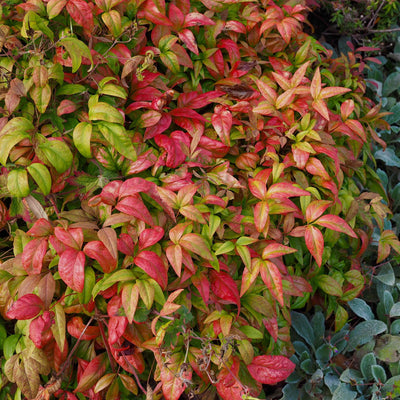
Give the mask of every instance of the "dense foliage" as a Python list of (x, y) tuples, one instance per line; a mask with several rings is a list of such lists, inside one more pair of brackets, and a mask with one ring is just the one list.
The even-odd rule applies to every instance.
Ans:
[(365, 95), (366, 85), (361, 73), (364, 63), (358, 52), (337, 58), (302, 30), (306, 8), (297, 2), (250, 1), (74, 0), (7, 2), (1, 6), (1, 90), (0, 149), (1, 225), (6, 233), (0, 275), (0, 310), (4, 320), (4, 330), (1, 398), (41, 398), (88, 399), (141, 397), (178, 399), (183, 392), (231, 400), (260, 396), (263, 384), (273, 385), (289, 377), (296, 365), (288, 359), (295, 351), (290, 339), (291, 311), (317, 302), (335, 322), (335, 331), (344, 327), (348, 317), (345, 305), (361, 293), (366, 281), (359, 269), (375, 228), (381, 231), (377, 262), (384, 261), (400, 243), (383, 222), (389, 210), (379, 177), (370, 164), (373, 139), (384, 145), (374, 129), (389, 129), (377, 106)]

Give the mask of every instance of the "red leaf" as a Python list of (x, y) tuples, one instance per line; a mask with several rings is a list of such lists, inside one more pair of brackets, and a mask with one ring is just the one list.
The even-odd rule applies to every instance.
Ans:
[(238, 377), (240, 364), (236, 356), (231, 367), (229, 371), (227, 368), (222, 369), (218, 375), (218, 380), (216, 384), (217, 391), (219, 395), (224, 400), (241, 400), (243, 395), (243, 387), (239, 383), (234, 377)]
[(100, 330), (98, 326), (90, 326), (86, 327), (86, 326), (83, 322), (82, 317), (74, 316), (68, 321), (67, 328), (68, 333), (73, 337), (77, 339), (86, 340), (92, 340), (97, 338), (100, 334)]
[(310, 196), (310, 192), (307, 191), (295, 186), (292, 184), (288, 182), (279, 182), (281, 183), (277, 183), (270, 186), (267, 192), (267, 198), (287, 198), (295, 196)]
[(268, 201), (260, 201), (255, 205), (254, 210), (254, 220), (255, 226), (258, 232), (263, 232), (268, 222), (269, 212), (269, 206), (267, 202)]
[(135, 246), (131, 237), (131, 236), (123, 232), (117, 240), (117, 245), (118, 251), (119, 251), (124, 254), (127, 255), (133, 256), (134, 254)]
[(306, 210), (306, 219), (308, 223), (310, 223), (320, 217), (332, 203), (331, 201), (323, 200), (316, 200), (311, 202), (308, 206)]
[(86, 31), (91, 32), (94, 26), (92, 9), (88, 3), (83, 0), (69, 0), (66, 6), (67, 10), (70, 15), (78, 25), (82, 26)]
[(137, 195), (135, 196), (131, 196), (125, 197), (120, 201), (118, 203), (115, 208), (120, 211), (126, 214), (131, 215), (145, 222), (149, 225), (154, 225), (153, 220), (147, 208), (140, 197)]
[(200, 94), (197, 92), (185, 92), (180, 94), (178, 98), (177, 103), (179, 108), (184, 108), (195, 109), (207, 106), (212, 100), (221, 96), (225, 93), (221, 91), (211, 91), (204, 93)]
[(252, 363), (247, 366), (248, 369), (252, 377), (257, 381), (263, 384), (273, 385), (286, 379), (291, 375), (295, 368), (295, 364), (290, 360), (286, 357), (282, 356), (266, 355), (258, 356), (253, 359)]
[(78, 109), (78, 105), (72, 101), (67, 99), (65, 99), (61, 101), (59, 106), (57, 108), (57, 115), (60, 116), (67, 114), (69, 114), (77, 110)]
[(324, 248), (324, 241), (323, 236), (320, 230), (312, 225), (308, 225), (305, 229), (305, 235), (304, 233), (306, 245), (307, 247), (319, 266), (321, 266), (322, 262), (322, 256)]
[(54, 322), (54, 313), (51, 311), (44, 311), (43, 315), (39, 316), (33, 320), (31, 322), (29, 326), (29, 337), (33, 342), (37, 348), (42, 348), (52, 337), (51, 327)]
[(266, 246), (263, 251), (262, 257), (265, 259), (273, 258), (292, 253), (296, 252), (297, 250), (279, 243), (271, 243)]
[(47, 251), (48, 245), (48, 239), (44, 237), (30, 241), (25, 247), (22, 254), (22, 264), (28, 275), (33, 275), (40, 274), (42, 269), (44, 257)]
[(139, 253), (134, 259), (134, 263), (144, 271), (160, 285), (162, 289), (165, 289), (168, 283), (167, 269), (162, 260), (157, 254), (151, 251), (146, 251), (146, 250)]
[(317, 224), (336, 231), (344, 233), (354, 238), (355, 238), (359, 237), (357, 235), (349, 225), (341, 218), (335, 215), (328, 214), (321, 217), (316, 221), (314, 222)]
[(274, 316), (267, 319), (266, 318), (262, 321), (265, 327), (276, 343), (278, 339), (278, 331), (279, 327), (278, 326), (277, 318), (278, 317)]
[(320, 160), (314, 157), (310, 157), (305, 167), (307, 171), (308, 172), (312, 175), (320, 176), (324, 179), (327, 180), (331, 179), (330, 175), (328, 173)]
[(284, 304), (283, 295), (282, 278), (281, 274), (277, 266), (273, 263), (265, 259), (260, 265), (260, 274), (263, 281), (267, 287), (270, 291), (272, 295), (279, 303), (283, 308)]
[(82, 292), (84, 288), (84, 275), (85, 259), (85, 255), (83, 251), (79, 251), (71, 248), (69, 248), (64, 251), (60, 257), (58, 268), (61, 279), (66, 283), (69, 287), (78, 292)]
[(203, 272), (198, 275), (191, 276), (191, 280), (193, 284), (198, 290), (205, 304), (209, 304), (208, 303), (210, 296), (210, 282), (208, 278), (204, 272)]
[(75, 393), (79, 393), (84, 392), (93, 387), (104, 374), (106, 370), (106, 364), (108, 359), (106, 351), (91, 360), (85, 368), (81, 376), (80, 376), (78, 384), (74, 391)]
[(184, 379), (187, 381), (191, 381), (192, 375), (192, 371), (190, 367), (180, 370), (180, 365), (179, 367), (174, 359), (175, 355), (173, 355), (169, 360), (169, 366), (160, 366), (160, 378), (162, 383), (162, 387), (163, 393), (165, 400), (178, 400), (186, 388), (186, 386), (183, 380)]
[[(158, 135), (154, 137), (156, 144), (166, 150), (167, 153), (166, 166), (170, 168), (176, 168), (183, 164), (186, 158), (186, 156), (182, 149), (181, 143), (185, 143), (181, 140), (177, 140), (173, 134), (180, 131), (176, 131), (171, 134), (171, 138), (165, 135)], [(186, 135), (182, 132), (184, 137)], [(187, 140), (187, 141), (189, 145), (189, 141)]]
[(180, 238), (179, 244), (186, 249), (196, 254), (209, 261), (213, 261), (213, 258), (206, 240), (200, 235), (195, 233), (189, 233)]
[(115, 317), (110, 317), (108, 327), (108, 341), (110, 345), (111, 345), (117, 342), (122, 336), (123, 335), (128, 324), (128, 320), (127, 317), (123, 316), (113, 316)]
[(173, 30), (177, 31), (181, 30), (184, 24), (185, 20), (185, 16), (181, 9), (176, 6), (175, 4), (171, 3), (169, 7), (169, 11), (168, 16), (173, 25)]
[(67, 246), (71, 247), (76, 250), (80, 250), (82, 246), (84, 238), (83, 236), (83, 232), (81, 228), (70, 228), (66, 230), (60, 227), (57, 227), (54, 229), (54, 233), (58, 240), (59, 240), (64, 244)]
[(215, 22), (203, 14), (197, 12), (193, 12), (186, 15), (185, 20), (185, 27), (197, 26), (204, 25), (215, 25)]
[(100, 229), (97, 233), (98, 237), (105, 246), (108, 251), (112, 257), (112, 258), (116, 259), (118, 258), (117, 239), (117, 235), (114, 229), (108, 227)]
[(248, 184), (250, 192), (257, 198), (261, 200), (267, 199), (266, 198), (266, 194), (267, 192), (265, 183), (259, 180), (250, 178), (248, 181)]
[(41, 237), (48, 236), (53, 233), (53, 227), (49, 221), (43, 218), (39, 218), (27, 232), (28, 235), (32, 236)]
[(143, 230), (140, 235), (139, 240), (139, 250), (152, 246), (163, 238), (164, 234), (164, 229), (159, 226), (155, 226), (154, 228), (151, 228)]
[(184, 30), (178, 33), (178, 36), (187, 47), (190, 50), (197, 55), (199, 55), (199, 53), (197, 45), (196, 40), (193, 33), (188, 29), (184, 29)]
[(6, 315), (9, 319), (27, 320), (33, 318), (39, 314), (44, 308), (44, 304), (42, 300), (35, 294), (26, 294), (20, 298), (16, 301), (12, 303), (11, 307), (7, 310)]
[(219, 105), (215, 107), (215, 111), (211, 118), (212, 124), (217, 134), (221, 140), (225, 145), (230, 146), (230, 133), (232, 126), (233, 120), (231, 112), (224, 107)]
[(218, 297), (223, 300), (227, 303), (232, 303), (237, 305), (240, 312), (240, 298), (239, 293), (236, 282), (233, 279), (228, 273), (224, 272), (218, 272), (214, 270), (211, 270), (210, 273), (211, 291)]
[(181, 276), (182, 262), (183, 257), (182, 256), (182, 249), (180, 245), (176, 244), (177, 245), (172, 245), (167, 247), (165, 251), (166, 253), (167, 258), (169, 262), (178, 276), (179, 277)]
[(112, 272), (116, 268), (117, 264), (117, 259), (114, 258), (107, 249), (103, 242), (99, 241), (91, 241), (84, 246), (83, 252), (89, 257), (98, 261), (104, 273), (108, 273)]

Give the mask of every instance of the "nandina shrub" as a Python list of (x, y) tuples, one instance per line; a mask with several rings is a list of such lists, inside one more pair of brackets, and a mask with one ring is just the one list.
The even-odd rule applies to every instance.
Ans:
[[(373, 128), (385, 124), (378, 108), (365, 95), (365, 84), (361, 74), (363, 63), (358, 53), (336, 59), (302, 29), (307, 10), (300, 4), (268, 1), (58, 0), (16, 1), (1, 5), (1, 104), (0, 135), (1, 227), (8, 234), (13, 256), (5, 251), (1, 268), (1, 310), (9, 335), (3, 346), (2, 393), (31, 398), (110, 399), (139, 397), (177, 399), (184, 393), (232, 400), (259, 396), (263, 384), (273, 385), (287, 378), (294, 369), (290, 339), (290, 311), (318, 302), (340, 330), (348, 318), (345, 303), (359, 295), (365, 286), (360, 263), (376, 226), (382, 231), (388, 209), (384, 192), (371, 163), (370, 144), (377, 137)], [(383, 232), (378, 257), (382, 262), (399, 243), (393, 233)]]

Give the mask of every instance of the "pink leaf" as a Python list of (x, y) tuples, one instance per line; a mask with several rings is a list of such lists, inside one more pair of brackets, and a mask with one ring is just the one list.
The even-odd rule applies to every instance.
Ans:
[(262, 257), (265, 259), (273, 258), (292, 253), (296, 252), (297, 250), (292, 248), (288, 246), (283, 245), (279, 243), (271, 243), (266, 246), (263, 251)]
[(6, 315), (9, 319), (27, 320), (33, 318), (39, 314), (44, 308), (44, 304), (42, 300), (35, 294), (26, 294), (20, 298), (16, 301), (12, 303), (11, 307), (7, 310)]
[(131, 196), (125, 197), (119, 201), (115, 208), (120, 211), (126, 214), (131, 215), (145, 222), (149, 225), (153, 226), (154, 224), (152, 217), (149, 212), (139, 195)]
[(233, 120), (231, 112), (226, 109), (222, 106), (219, 105), (215, 107), (215, 111), (211, 118), (212, 124), (217, 134), (221, 140), (225, 145), (230, 146), (230, 133), (232, 126)]
[(218, 272), (214, 270), (211, 270), (210, 273), (211, 291), (218, 297), (223, 300), (227, 303), (232, 303), (237, 305), (240, 312), (240, 298), (238, 288), (236, 283), (233, 279), (228, 273), (224, 272)]
[(33, 236), (39, 237), (48, 236), (53, 233), (53, 227), (49, 221), (43, 218), (39, 218), (27, 232), (28, 235)]
[(89, 257), (98, 261), (102, 269), (106, 273), (110, 273), (116, 268), (117, 264), (117, 259), (114, 258), (107, 249), (103, 242), (99, 241), (91, 241), (84, 246), (83, 252)]
[(165, 289), (168, 283), (167, 269), (164, 263), (160, 257), (154, 252), (145, 250), (139, 253), (134, 259), (134, 263), (144, 271), (160, 285), (162, 289)]
[(88, 3), (83, 0), (69, 0), (66, 6), (68, 13), (78, 25), (82, 26), (85, 30), (90, 32), (94, 26), (92, 9)]
[(155, 226), (154, 228), (145, 229), (140, 235), (139, 240), (139, 250), (143, 250), (145, 248), (153, 246), (154, 244), (158, 242), (163, 238), (164, 234), (164, 229), (159, 226)]
[(295, 186), (292, 184), (288, 182), (279, 182), (281, 183), (277, 183), (270, 186), (267, 192), (267, 198), (287, 198), (297, 196), (310, 196), (310, 192), (307, 191)]
[(28, 275), (40, 274), (42, 269), (44, 257), (47, 251), (48, 246), (48, 242), (47, 238), (43, 237), (31, 241), (25, 246), (22, 255), (22, 264)]
[(344, 233), (354, 238), (355, 238), (359, 237), (357, 235), (349, 225), (341, 218), (335, 215), (328, 214), (321, 217), (316, 221), (314, 222), (317, 224), (336, 231)]
[(54, 313), (51, 311), (44, 311), (43, 315), (39, 316), (33, 320), (31, 322), (29, 326), (29, 337), (33, 342), (37, 348), (42, 348), (48, 341), (52, 336), (51, 327), (54, 323)]
[(69, 248), (64, 251), (60, 257), (58, 268), (61, 279), (71, 288), (79, 292), (82, 292), (84, 288), (84, 275), (85, 259), (85, 255), (83, 251), (79, 251), (71, 248)]
[(295, 364), (290, 360), (286, 357), (278, 355), (265, 355), (261, 356), (258, 356), (253, 359), (252, 363), (247, 366), (248, 369), (252, 377), (257, 381), (263, 384), (274, 385), (288, 378), (295, 369)]
[(66, 230), (60, 227), (57, 227), (54, 229), (54, 233), (58, 240), (59, 240), (65, 245), (71, 247), (76, 250), (80, 250), (82, 246), (84, 238), (83, 237), (83, 232), (81, 228), (70, 228)]
[(321, 266), (322, 262), (322, 256), (324, 248), (324, 241), (323, 236), (320, 230), (312, 225), (308, 225), (305, 229), (305, 241), (307, 247), (319, 266)]

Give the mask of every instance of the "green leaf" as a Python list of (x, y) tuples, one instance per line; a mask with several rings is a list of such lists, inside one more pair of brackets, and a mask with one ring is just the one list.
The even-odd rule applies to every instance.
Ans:
[(365, 380), (369, 381), (373, 379), (373, 377), (371, 369), (373, 365), (376, 365), (376, 359), (374, 354), (373, 353), (372, 353), (365, 354), (360, 363), (360, 369), (362, 374), (365, 379)]
[(351, 390), (350, 385), (342, 383), (336, 388), (336, 389), (333, 394), (332, 399), (333, 400), (354, 400), (357, 396), (357, 392)]
[(33, 130), (34, 128), (33, 124), (27, 119), (23, 117), (17, 117), (12, 119), (5, 125), (1, 131), (0, 142), (0, 164), (6, 165), (9, 153), (14, 146), (22, 140), (30, 137), (29, 131)]
[(391, 397), (394, 399), (400, 396), (400, 375), (395, 375), (385, 382), (385, 384), (382, 389), (382, 394), (388, 396), (389, 394), (393, 395)]
[(121, 127), (124, 123), (124, 118), (120, 112), (114, 107), (107, 103), (103, 102), (97, 102), (89, 107), (89, 120), (97, 120), (109, 122), (119, 124)]
[(322, 274), (322, 275), (317, 276), (315, 280), (316, 280), (317, 284), (323, 291), (329, 295), (334, 296), (338, 296), (338, 297), (342, 296), (343, 292), (341, 287), (339, 283), (333, 278), (330, 276)]
[(47, 167), (42, 164), (38, 163), (32, 163), (31, 165), (27, 167), (27, 169), (29, 173), (32, 177), (38, 186), (41, 191), (45, 196), (49, 194), (51, 189), (52, 182), (50, 173), (47, 168)]
[(179, 62), (177, 55), (174, 52), (170, 51), (166, 51), (165, 53), (161, 53), (160, 56), (161, 60), (168, 69), (169, 69), (174, 73), (179, 73), (180, 69)]
[(235, 245), (231, 242), (230, 241), (226, 241), (222, 243), (218, 243), (214, 245), (215, 253), (215, 255), (219, 255), (228, 253), (234, 250), (235, 249)]
[(59, 40), (58, 43), (59, 46), (63, 46), (66, 50), (71, 58), (72, 64), (72, 71), (74, 74), (78, 70), (81, 65), (82, 57), (85, 57), (90, 60), (93, 67), (93, 61), (91, 53), (87, 45), (83, 42), (73, 37), (67, 37)]
[(6, 360), (7, 360), (12, 357), (16, 349), (17, 344), (20, 339), (21, 339), (21, 335), (19, 334), (9, 335), (4, 341), (3, 344), (3, 353)]
[(7, 179), (7, 187), (12, 197), (13, 196), (19, 198), (25, 197), (29, 195), (30, 191), (28, 180), (28, 175), (26, 169), (16, 169), (9, 172)]
[(78, 294), (79, 300), (82, 304), (87, 304), (92, 298), (92, 292), (96, 282), (96, 277), (93, 268), (89, 267), (85, 267), (85, 273), (84, 282), (85, 282), (83, 291)]
[(84, 86), (79, 84), (65, 84), (59, 88), (56, 93), (57, 96), (64, 95), (70, 95), (79, 94), (84, 92), (88, 89)]
[(134, 161), (137, 159), (136, 152), (131, 140), (128, 136), (126, 131), (124, 127), (120, 125), (109, 122), (105, 122), (101, 121), (97, 125), (100, 131), (104, 137), (110, 144), (113, 147), (121, 154), (127, 158)]
[(394, 167), (400, 167), (400, 159), (395, 153), (393, 149), (394, 148), (389, 147), (384, 150), (379, 150), (374, 153), (374, 157), (382, 161), (387, 165), (385, 166)]
[(65, 313), (63, 307), (58, 303), (56, 303), (53, 309), (53, 310), (55, 314), (54, 321), (55, 321), (51, 328), (54, 338), (55, 339), (60, 350), (62, 351), (64, 348), (66, 336), (66, 322)]
[(146, 280), (137, 280), (136, 283), (139, 289), (140, 298), (142, 299), (147, 309), (150, 310), (154, 300), (155, 291), (153, 286)]
[(351, 300), (347, 303), (350, 307), (353, 312), (358, 316), (364, 319), (365, 320), (370, 320), (374, 319), (374, 315), (370, 307), (363, 299), (356, 298), (352, 300)]
[(378, 320), (371, 320), (369, 321), (364, 321), (360, 323), (351, 331), (349, 335), (349, 339), (347, 347), (347, 351), (352, 351), (358, 346), (364, 345), (373, 339), (373, 337), (386, 331), (388, 326), (383, 322)]
[(371, 372), (374, 379), (377, 383), (385, 383), (387, 379), (386, 373), (384, 368), (380, 365), (373, 365), (371, 368)]
[(262, 332), (255, 328), (249, 325), (244, 325), (239, 328), (241, 332), (242, 332), (250, 339), (263, 339), (264, 336), (263, 336)]
[(73, 138), (74, 144), (78, 150), (83, 156), (87, 158), (91, 158), (92, 156), (90, 144), (92, 132), (92, 124), (85, 122), (80, 122), (75, 126), (73, 133)]
[(377, 279), (386, 285), (391, 286), (395, 285), (395, 277), (393, 269), (390, 263), (387, 263), (380, 267), (378, 275), (375, 276), (375, 279)]
[(310, 323), (305, 315), (294, 311), (291, 314), (292, 323), (292, 327), (296, 332), (299, 336), (301, 336), (313, 349), (314, 347), (315, 337), (314, 332)]
[(377, 338), (376, 343), (374, 350), (375, 355), (378, 359), (387, 363), (396, 363), (400, 361), (400, 355), (399, 351), (400, 345), (400, 337), (398, 334), (396, 335), (385, 334)]
[(47, 84), (43, 87), (33, 87), (30, 91), (30, 95), (33, 100), (38, 111), (42, 114), (44, 114), (49, 104), (51, 97), (52, 92), (49, 84)]
[(93, 299), (97, 296), (99, 292), (107, 289), (113, 285), (118, 282), (123, 282), (135, 280), (135, 276), (132, 271), (133, 270), (124, 269), (122, 270), (118, 270), (110, 274), (105, 274), (103, 278), (95, 284), (94, 289), (93, 287), (92, 293)]
[(40, 144), (39, 148), (44, 154), (50, 164), (56, 169), (58, 173), (62, 173), (66, 171), (72, 164), (73, 156), (67, 144), (61, 141), (57, 140), (46, 140), (46, 142)]
[(383, 84), (382, 95), (385, 97), (389, 96), (390, 94), (400, 88), (400, 72), (396, 71), (388, 75)]
[(24, 18), (23, 23), (21, 30), (21, 35), (25, 38), (30, 39), (31, 35), (27, 32), (32, 29), (35, 31), (39, 31), (43, 33), (47, 36), (52, 40), (54, 39), (54, 35), (51, 29), (47, 26), (49, 22), (42, 18), (34, 12), (30, 10), (26, 13)]
[(125, 90), (121, 87), (114, 84), (107, 84), (103, 86), (105, 87), (100, 88), (98, 92), (99, 94), (103, 95), (107, 95), (124, 99), (127, 99), (127, 94)]

